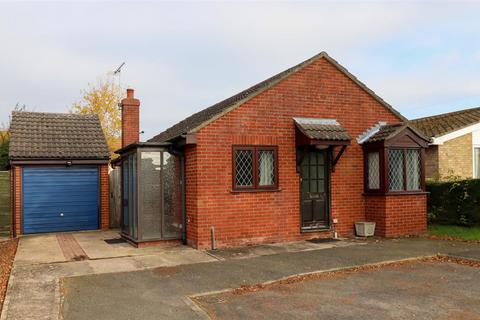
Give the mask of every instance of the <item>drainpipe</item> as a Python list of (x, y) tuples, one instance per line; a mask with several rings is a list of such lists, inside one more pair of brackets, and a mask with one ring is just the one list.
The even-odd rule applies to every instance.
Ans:
[(181, 172), (182, 186), (181, 190), (182, 194), (182, 241), (185, 246), (187, 244), (186, 229), (187, 228), (186, 221), (186, 197), (185, 176), (185, 156), (181, 154), (180, 158), (181, 162)]

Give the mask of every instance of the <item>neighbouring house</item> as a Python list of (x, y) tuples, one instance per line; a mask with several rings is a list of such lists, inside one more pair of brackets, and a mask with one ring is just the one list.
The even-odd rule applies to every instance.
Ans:
[(127, 90), (127, 98), (122, 101), (122, 148), (116, 164), (121, 166), (123, 198), (122, 236), (137, 245), (146, 245), (157, 241), (179, 239), (197, 248), (221, 247), (308, 239), (353, 234), (355, 221), (376, 221), (376, 235), (391, 237), (423, 233), (426, 229), (426, 195), (424, 187), (424, 153), (430, 139), (406, 122), (405, 118), (326, 53), (323, 52), (303, 62), (185, 119), (145, 142), (139, 142), (139, 100), (134, 98), (133, 89)]
[(11, 210), (12, 214), (11, 235), (16, 236), (23, 234), (100, 229), (108, 228), (109, 205), (108, 163), (110, 157), (104, 134), (97, 115), (27, 112), (12, 112), (9, 155), (11, 171)]
[(410, 122), (432, 140), (426, 152), (426, 178), (433, 180), (442, 180), (456, 178), (480, 178), (480, 108), (469, 109), (426, 117), (413, 120)]

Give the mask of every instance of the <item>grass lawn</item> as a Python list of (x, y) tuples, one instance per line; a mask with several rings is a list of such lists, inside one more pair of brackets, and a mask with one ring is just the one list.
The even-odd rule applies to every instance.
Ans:
[(465, 240), (480, 240), (480, 226), (472, 227), (466, 227), (451, 225), (430, 225), (428, 228), (430, 234), (435, 236), (444, 237), (451, 237), (460, 239)]

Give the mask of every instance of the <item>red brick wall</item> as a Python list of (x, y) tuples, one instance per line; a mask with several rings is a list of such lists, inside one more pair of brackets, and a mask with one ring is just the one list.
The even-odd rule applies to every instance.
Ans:
[[(398, 118), (369, 95), (327, 61), (320, 59), (245, 103), (197, 132), (197, 146), (188, 148), (186, 153), (187, 163), (187, 236), (190, 242), (201, 248), (210, 246), (210, 226), (215, 225), (217, 243), (219, 247), (253, 243), (295, 240), (332, 234), (308, 233), (300, 234), (299, 176), (296, 171), (295, 131), (292, 117), (335, 118), (345, 127), (354, 139), (341, 158), (331, 179), (331, 216), (338, 219), (337, 231), (345, 235), (353, 232), (353, 222), (365, 219), (363, 188), (363, 161), (362, 150), (355, 140), (358, 135), (379, 121), (398, 122)], [(278, 145), (280, 191), (257, 193), (232, 193), (232, 147), (236, 144)]]
[(198, 228), (197, 221), (197, 173), (196, 146), (187, 146), (185, 149), (185, 185), (186, 217), (186, 233), (187, 243), (193, 247), (197, 247)]
[(100, 165), (99, 168), (100, 178), (99, 176), (100, 182), (100, 229), (105, 230), (109, 228), (110, 208), (109, 210), (110, 205), (109, 196), (109, 183), (108, 168), (108, 164)]
[(366, 216), (367, 220), (376, 222), (376, 236), (393, 237), (405, 235), (418, 235), (426, 232), (427, 228), (427, 207), (426, 203), (427, 197), (426, 193), (421, 195), (403, 195), (381, 196), (368, 196), (366, 199)]

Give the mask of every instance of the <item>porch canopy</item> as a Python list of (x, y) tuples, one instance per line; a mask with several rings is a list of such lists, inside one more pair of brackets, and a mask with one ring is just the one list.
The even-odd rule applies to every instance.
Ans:
[[(341, 148), (332, 159), (331, 164), (332, 171), (348, 145), (351, 143), (351, 137), (346, 130), (336, 119), (314, 118), (295, 118), (293, 118), (296, 128), (296, 146), (300, 149), (306, 151), (312, 147), (319, 149), (330, 149), (332, 156), (336, 146)], [(302, 153), (297, 160), (301, 162), (302, 158)]]

